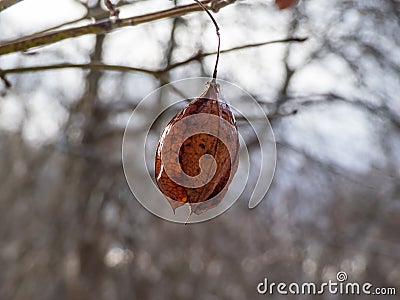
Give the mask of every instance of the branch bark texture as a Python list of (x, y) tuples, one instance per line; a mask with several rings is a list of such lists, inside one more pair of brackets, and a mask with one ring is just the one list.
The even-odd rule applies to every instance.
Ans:
[[(96, 23), (78, 27), (36, 34), (20, 38), (12, 41), (0, 43), (0, 55), (21, 51), (25, 51), (32, 48), (50, 44), (70, 38), (77, 37), (89, 34), (106, 34), (114, 29), (137, 25), (167, 18), (178, 17), (193, 12), (202, 11), (203, 9), (196, 3), (193, 4), (178, 6), (165, 10), (124, 19), (114, 19), (112, 18), (96, 22)], [(226, 0), (214, 1), (207, 0), (200, 2), (212, 11), (217, 12), (222, 8), (236, 1), (233, 0), (227, 1)]]

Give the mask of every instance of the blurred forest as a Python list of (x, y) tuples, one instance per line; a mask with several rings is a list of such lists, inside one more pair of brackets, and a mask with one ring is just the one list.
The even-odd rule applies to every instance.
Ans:
[[(0, 181), (0, 299), (161, 299), (286, 299), (278, 295), (258, 295), (256, 286), (265, 277), (274, 282), (322, 282), (336, 279), (337, 271), (346, 271), (351, 282), (369, 282), (378, 287), (396, 287), (399, 294), (400, 270), (400, 0), (305, 0), (293, 8), (281, 11), (269, 0), (229, 1), (214, 15), (221, 28), (222, 49), (249, 46), (221, 54), (219, 76), (244, 88), (257, 99), (268, 115), (276, 137), (278, 158), (276, 173), (270, 190), (259, 206), (252, 210), (247, 209), (246, 193), (224, 214), (207, 222), (186, 226), (165, 221), (151, 214), (134, 199), (124, 176), (121, 159), (122, 136), (129, 117), (136, 104), (151, 91), (171, 81), (189, 77), (211, 76), (215, 55), (202, 55), (216, 50), (215, 28), (203, 11), (116, 30), (103, 35), (85, 35), (46, 46), (0, 56)], [(0, 43), (59, 26), (77, 26), (108, 17), (107, 7), (97, 1), (58, 0), (54, 1), (25, 0), (0, 11)], [(122, 18), (153, 12), (193, 2), (159, 0), (121, 1), (117, 4)], [(309, 37), (306, 42), (248, 46), (287, 37)], [(344, 296), (324, 294), (315, 299), (338, 299)], [(249, 146), (250, 153), (257, 153), (257, 147)], [(144, 149), (132, 149), (132, 155)]]

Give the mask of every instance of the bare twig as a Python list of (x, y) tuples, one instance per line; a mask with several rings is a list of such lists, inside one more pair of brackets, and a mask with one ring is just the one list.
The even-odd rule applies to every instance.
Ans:
[[(107, 18), (109, 14), (108, 15), (106, 11), (96, 9), (92, 10), (91, 10), (87, 4), (88, 3), (80, 3), (86, 8), (87, 12), (87, 13), (81, 17), (80, 17), (76, 19), (65, 22), (45, 29), (45, 30), (38, 32), (32, 35), (32, 36), (46, 32), (54, 31), (59, 29), (63, 27), (69, 26), (84, 20), (88, 20), (93, 19), (98, 20), (102, 19)], [(114, 8), (119, 10), (125, 5), (114, 5)]]
[(3, 81), (6, 88), (10, 88), (11, 87), (11, 83), (10, 82), (5, 76), (6, 75), (4, 71), (0, 69), (0, 79)]
[[(240, 46), (220, 51), (221, 55), (223, 53), (227, 53), (239, 50), (258, 47), (271, 44), (277, 43), (298, 42), (303, 42), (307, 40), (307, 38), (290, 38), (286, 39), (278, 40), (264, 42), (260, 43), (253, 43)], [(171, 64), (168, 70), (164, 70), (167, 71), (183, 65), (189, 62), (199, 60), (204, 57), (217, 54), (217, 52), (210, 52), (204, 53), (198, 52), (198, 53), (187, 59), (183, 61), (175, 63), (176, 64)]]
[[(290, 85), (294, 76), (296, 72), (296, 69), (292, 68), (289, 63), (289, 59), (290, 59), (292, 53), (292, 49), (293, 49), (290, 44), (286, 47), (285, 48), (283, 62), (285, 69), (285, 76), (284, 76), (282, 84), (278, 92), (278, 98), (276, 102), (276, 105), (275, 109), (278, 110), (283, 103), (285, 103), (288, 93)], [(292, 18), (287, 34), (290, 36), (294, 34), (299, 25), (297, 18)]]
[(112, 65), (106, 64), (99, 62), (92, 62), (85, 64), (76, 64), (64, 63), (52, 65), (48, 65), (27, 67), (9, 69), (0, 71), (0, 77), (9, 74), (13, 74), (31, 72), (35, 72), (48, 70), (63, 69), (70, 68), (81, 69), (100, 70), (113, 71), (128, 72), (126, 71), (135, 72), (139, 72), (144, 73), (158, 77), (160, 72), (161, 71), (155, 71), (139, 68), (117, 65)]
[(341, 102), (363, 109), (367, 111), (373, 115), (377, 115), (381, 114), (384, 118), (388, 120), (395, 126), (400, 129), (400, 116), (384, 104), (382, 105), (377, 105), (364, 101), (361, 99), (348, 99), (340, 95), (333, 93), (329, 93), (327, 94), (313, 95), (305, 97), (304, 99), (298, 97), (293, 100), (292, 103), (288, 103), (289, 106), (293, 104), (298, 106), (298, 108), (314, 105), (325, 103)]
[(0, 0), (0, 12), (18, 3), (19, 2), (24, 1), (22, 0)]
[[(28, 37), (24, 37), (11, 41), (0, 44), (0, 55), (27, 50), (31, 48), (47, 45), (73, 37), (77, 37), (89, 34), (104, 34), (113, 30), (113, 29), (137, 25), (163, 19), (181, 16), (193, 12), (200, 11), (203, 9), (196, 3), (187, 5), (178, 6), (165, 10), (129, 18), (121, 19), (117, 22), (109, 19), (97, 22), (93, 24), (51, 32), (42, 33)], [(224, 1), (218, 5), (214, 5), (213, 9), (217, 10), (227, 5)], [(200, 2), (204, 5), (210, 3), (210, 0), (207, 0)]]
[[(163, 69), (159, 70), (152, 70), (140, 68), (126, 66), (105, 64), (100, 62), (94, 62), (86, 64), (77, 64), (65, 63), (52, 65), (48, 65), (25, 67), (6, 69), (0, 71), (0, 75), (4, 76), (8, 74), (13, 74), (31, 72), (35, 72), (49, 70), (69, 68), (94, 69), (104, 70), (108, 71), (133, 72), (139, 72), (148, 74), (154, 76), (158, 78), (164, 73), (193, 61), (198, 60), (204, 57), (217, 54), (217, 52), (213, 52), (203, 53), (199, 52), (193, 56), (180, 62), (174, 64), (168, 65)], [(227, 53), (235, 51), (240, 50), (262, 46), (270, 44), (278, 43), (293, 42), (302, 42), (306, 40), (302, 38), (290, 38), (292, 39), (287, 39), (264, 42), (265, 43), (250, 44), (219, 51), (222, 53)]]
[(119, 18), (120, 10), (116, 8), (116, 6), (109, 0), (104, 0), (106, 6), (109, 11), (111, 16), (114, 17), (119, 22), (120, 19)]
[(359, 180), (357, 174), (351, 175), (346, 169), (326, 160), (321, 159), (316, 157), (314, 154), (310, 153), (306, 150), (284, 141), (276, 141), (277, 146), (292, 150), (300, 154), (315, 166), (328, 170), (331, 173), (341, 177), (353, 183), (366, 188), (370, 189), (374, 189), (377, 187)]
[[(172, 64), (168, 64), (165, 68), (158, 70), (152, 70), (127, 66), (106, 64), (99, 62), (93, 62), (86, 64), (77, 64), (65, 63), (50, 65), (24, 67), (0, 70), (0, 77), (4, 82), (7, 88), (11, 86), (10, 82), (4, 77), (8, 74), (14, 74), (30, 72), (34, 72), (59, 69), (71, 68), (112, 71), (125, 72), (138, 72), (151, 75), (158, 79), (162, 79), (162, 75), (170, 71), (171, 70), (184, 65), (192, 61), (200, 60), (204, 57), (217, 54), (219, 52), (213, 52), (203, 53), (199, 52), (185, 60)], [(275, 43), (296, 42), (302, 42), (306, 40), (306, 38), (291, 38), (280, 40), (270, 41), (262, 43), (250, 44), (240, 46), (220, 51), (220, 53), (226, 53), (244, 49), (257, 47)]]

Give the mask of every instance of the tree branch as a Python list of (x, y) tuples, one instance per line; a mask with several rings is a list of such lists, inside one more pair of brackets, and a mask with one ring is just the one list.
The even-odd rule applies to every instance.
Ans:
[[(202, 53), (200, 52), (180, 62), (168, 65), (164, 68), (159, 70), (152, 70), (126, 66), (105, 64), (101, 62), (93, 62), (85, 64), (78, 64), (64, 63), (58, 64), (26, 67), (22, 67), (0, 70), (1, 78), (8, 74), (14, 74), (59, 69), (71, 68), (90, 69), (94, 69), (110, 71), (131, 72), (139, 72), (148, 74), (158, 78), (164, 73), (193, 61), (199, 60), (204, 57), (214, 55), (218, 52), (212, 52)], [(239, 50), (267, 45), (269, 44), (291, 42), (302, 42), (306, 40), (306, 38), (291, 38), (265, 42), (261, 43), (254, 43), (231, 48), (225, 50), (221, 50), (221, 53), (227, 53)]]
[[(227, 53), (239, 50), (253, 48), (276, 43), (298, 42), (303, 42), (307, 40), (307, 38), (288, 38), (286, 39), (270, 41), (259, 43), (253, 43), (240, 46), (220, 51), (221, 55), (223, 53)], [(172, 64), (169, 67), (166, 71), (170, 70), (188, 63), (193, 61), (200, 60), (200, 59), (208, 56), (217, 54), (217, 50), (213, 52), (207, 52), (205, 53), (199, 52), (191, 57), (183, 61)]]
[(77, 64), (65, 63), (50, 65), (36, 66), (16, 68), (4, 70), (0, 70), (0, 76), (3, 76), (7, 74), (16, 74), (20, 73), (33, 72), (58, 69), (75, 68), (81, 69), (96, 70), (114, 71), (127, 72), (127, 71), (134, 72), (138, 72), (145, 73), (156, 77), (160, 77), (159, 76), (160, 71), (154, 71), (140, 68), (124, 66), (120, 65), (115, 65), (105, 64), (101, 62), (90, 62), (92, 63), (81, 64)]
[[(196, 3), (192, 4), (174, 7), (170, 9), (138, 16), (129, 18), (114, 20), (108, 19), (94, 23), (94, 24), (50, 32), (46, 32), (20, 38), (13, 41), (2, 43), (0, 43), (0, 55), (2, 55), (14, 52), (23, 51), (36, 47), (54, 43), (65, 39), (82, 36), (88, 34), (104, 34), (113, 30), (113, 29), (137, 25), (154, 21), (167, 18), (171, 18), (181, 16), (189, 13), (204, 10)], [(228, 4), (235, 2), (233, 1), (218, 1), (204, 0), (201, 3), (213, 11), (217, 11)], [(212, 3), (214, 5), (208, 5)]]
[(0, 0), (0, 12), (18, 3), (19, 2), (24, 1), (22, 0)]
[(276, 141), (277, 147), (285, 148), (300, 154), (315, 166), (322, 168), (337, 176), (341, 177), (357, 185), (370, 189), (376, 189), (376, 187), (366, 182), (359, 180), (358, 174), (353, 174), (345, 168), (339, 166), (333, 162), (330, 162), (329, 160), (316, 157), (316, 154), (310, 153), (306, 150), (284, 141)]
[(289, 98), (290, 102), (287, 103), (288, 106), (293, 106), (296, 111), (302, 107), (305, 107), (313, 105), (324, 104), (336, 102), (342, 102), (365, 110), (373, 115), (377, 115), (381, 114), (385, 119), (390, 121), (396, 128), (400, 129), (400, 116), (398, 115), (387, 106), (384, 104), (380, 105), (376, 105), (363, 100), (354, 98), (352, 99), (348, 99), (340, 95), (333, 93), (326, 93), (328, 94), (313, 95), (307, 96), (303, 98), (299, 97), (293, 99), (293, 100)]

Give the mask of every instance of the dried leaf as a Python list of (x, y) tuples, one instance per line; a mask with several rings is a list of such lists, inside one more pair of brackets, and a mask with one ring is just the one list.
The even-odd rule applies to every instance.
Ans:
[(280, 8), (278, 9), (286, 9), (291, 7), (297, 4), (298, 0), (275, 0), (275, 4)]
[(219, 101), (219, 88), (217, 84), (212, 82), (201, 96), (191, 102), (170, 121), (164, 130), (158, 144), (155, 161), (155, 176), (158, 187), (166, 197), (174, 211), (179, 206), (189, 203), (194, 213), (200, 214), (218, 205), (224, 196), (233, 177), (238, 167), (239, 139), (235, 119), (229, 107), (225, 102)]

